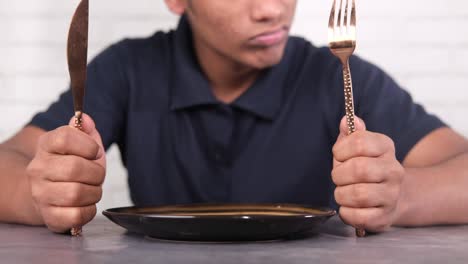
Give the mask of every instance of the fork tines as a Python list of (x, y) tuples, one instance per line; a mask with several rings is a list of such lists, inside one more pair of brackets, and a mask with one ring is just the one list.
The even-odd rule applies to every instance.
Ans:
[[(329, 25), (329, 42), (336, 42), (348, 40), (356, 40), (356, 15), (355, 0), (348, 0), (344, 1), (340, 0), (337, 7), (337, 0), (334, 0), (333, 3), (332, 10), (330, 14)], [(335, 11), (338, 9), (338, 12)]]

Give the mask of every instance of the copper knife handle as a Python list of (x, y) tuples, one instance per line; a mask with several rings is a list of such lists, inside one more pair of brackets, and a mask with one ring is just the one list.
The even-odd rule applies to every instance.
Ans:
[[(83, 130), (82, 123), (82, 117), (83, 113), (81, 111), (77, 111), (76, 113), (75, 111), (74, 123), (74, 127), (82, 131)], [(69, 230), (70, 235), (75, 237), (77, 236), (81, 236), (82, 232), (82, 227), (72, 227), (70, 231)]]
[(82, 123), (82, 119), (83, 113), (82, 111), (76, 111), (75, 113), (74, 120), (75, 118), (74, 123), (74, 127), (82, 131), (83, 131)]

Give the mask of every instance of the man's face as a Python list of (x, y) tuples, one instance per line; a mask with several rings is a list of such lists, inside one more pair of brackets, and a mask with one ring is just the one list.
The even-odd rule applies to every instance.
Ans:
[(195, 38), (198, 44), (234, 61), (241, 64), (259, 69), (267, 68), (279, 63), (283, 55), (295, 11), (297, 0), (186, 0), (186, 13), (189, 18)]

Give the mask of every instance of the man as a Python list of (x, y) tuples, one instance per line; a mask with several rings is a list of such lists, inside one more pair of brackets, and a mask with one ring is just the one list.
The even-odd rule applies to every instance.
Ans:
[(95, 204), (100, 200), (106, 167), (105, 149), (117, 142), (128, 171), (132, 200), (139, 206), (165, 204), (203, 202), (280, 202), (312, 204), (318, 206), (340, 206), (339, 214), (346, 224), (377, 232), (383, 231), (393, 225), (413, 226), (468, 223), (468, 193), (463, 188), (468, 185), (468, 141), (425, 111), (379, 69), (357, 58), (351, 60), (354, 83), (358, 131), (348, 137), (344, 121), (342, 82), (339, 63), (326, 48), (318, 49), (301, 38), (288, 38), (297, 0), (249, 0), (229, 1), (207, 0), (165, 0), (171, 11), (182, 16), (177, 30), (169, 33), (157, 33), (149, 39), (126, 40), (107, 49), (90, 64), (85, 110), (84, 133), (65, 125), (72, 115), (71, 92), (66, 92), (46, 112), (36, 115), (30, 123), (0, 147), (0, 221), (46, 226), (52, 231), (63, 232), (74, 226), (81, 226), (92, 220), (96, 213)]

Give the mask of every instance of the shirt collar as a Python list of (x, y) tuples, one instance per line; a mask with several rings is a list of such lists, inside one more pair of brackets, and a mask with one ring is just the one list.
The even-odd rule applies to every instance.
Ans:
[[(174, 47), (175, 46), (172, 82), (173, 84), (171, 104), (171, 110), (178, 110), (203, 105), (215, 105), (221, 103), (215, 97), (211, 90), (209, 82), (198, 64), (193, 47), (192, 35), (189, 23), (186, 16), (182, 16), (175, 32)], [(289, 70), (288, 66), (291, 62), (292, 47), (288, 42), (282, 61), (277, 65), (264, 71), (249, 89), (231, 104), (235, 107), (251, 113), (268, 120), (273, 120), (279, 112), (285, 95), (287, 85), (286, 78)]]
[(174, 39), (173, 43), (174, 47), (172, 74), (172, 81), (171, 110), (177, 110), (202, 105), (213, 104), (217, 104), (218, 102), (211, 90), (209, 82), (203, 73), (197, 61), (192, 43), (192, 35), (189, 23), (186, 16), (182, 16), (179, 22), (177, 29), (174, 34)]

